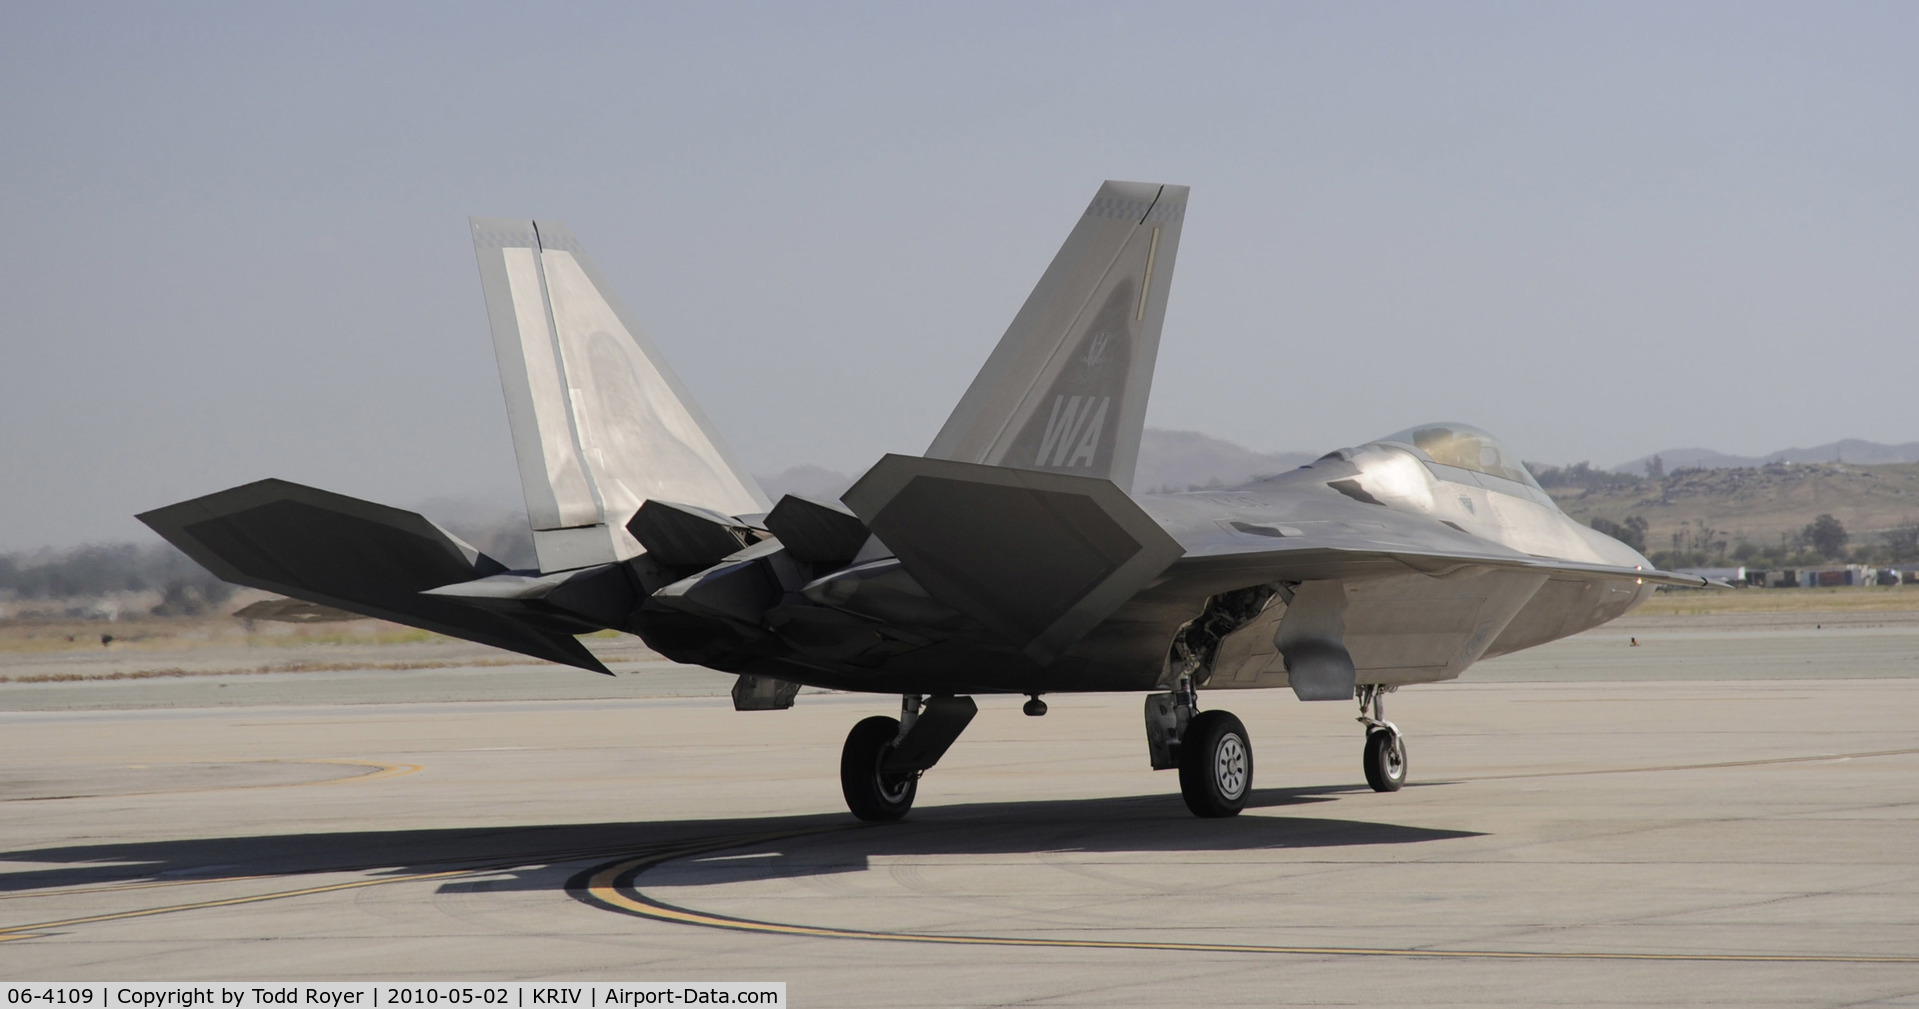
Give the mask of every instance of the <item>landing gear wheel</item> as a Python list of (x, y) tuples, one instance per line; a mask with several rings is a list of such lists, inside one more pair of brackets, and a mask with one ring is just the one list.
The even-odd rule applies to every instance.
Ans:
[(1381, 792), (1398, 791), (1405, 783), (1408, 765), (1405, 745), (1402, 737), (1396, 732), (1383, 729), (1377, 729), (1368, 733), (1365, 745), (1363, 763), (1366, 779), (1373, 790)]
[(885, 774), (880, 769), (881, 762), (892, 750), (900, 729), (900, 721), (886, 716), (872, 716), (857, 723), (850, 732), (843, 747), (840, 772), (843, 794), (849, 809), (859, 819), (870, 822), (890, 822), (899, 820), (910, 810), (916, 795), (918, 775), (912, 772)]
[(1179, 742), (1179, 772), (1182, 795), (1188, 807), (1196, 816), (1210, 818), (1235, 816), (1241, 811), (1250, 792), (1253, 774), (1253, 758), (1249, 739), (1241, 721), (1228, 712), (1215, 710), (1200, 713), (1192, 718)]

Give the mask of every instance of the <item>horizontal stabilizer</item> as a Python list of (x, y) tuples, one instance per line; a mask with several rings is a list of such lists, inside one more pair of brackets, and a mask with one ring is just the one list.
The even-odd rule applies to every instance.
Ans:
[(855, 484), (843, 498), (930, 595), (1021, 645), (1037, 661), (1048, 662), (1103, 620), (1181, 555), (1182, 547), (1113, 483), (1103, 479), (888, 454)]
[(602, 673), (609, 671), (572, 636), (423, 592), (430, 589), (498, 574), (504, 567), (417, 514), (271, 478), (147, 512), (136, 517), (221, 579)]

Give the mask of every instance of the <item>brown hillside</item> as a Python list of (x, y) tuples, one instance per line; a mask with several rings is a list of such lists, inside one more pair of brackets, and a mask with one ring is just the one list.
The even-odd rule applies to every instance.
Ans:
[(1598, 516), (1618, 523), (1635, 514), (1648, 521), (1647, 544), (1650, 551), (1672, 548), (1674, 532), (1697, 529), (1697, 521), (1722, 532), (1732, 545), (1743, 539), (1760, 546), (1772, 546), (1800, 531), (1819, 514), (1828, 513), (1840, 520), (1858, 543), (1861, 538), (1919, 519), (1919, 464), (1858, 465), (1814, 464), (1775, 464), (1757, 468), (1680, 470), (1658, 481), (1648, 479), (1631, 486), (1605, 488), (1555, 487), (1547, 488), (1564, 512), (1584, 523)]

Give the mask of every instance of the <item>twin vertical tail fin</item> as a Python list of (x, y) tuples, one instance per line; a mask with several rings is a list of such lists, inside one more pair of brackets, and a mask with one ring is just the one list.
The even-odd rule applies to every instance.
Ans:
[(744, 471), (656, 349), (636, 325), (564, 226), (548, 221), (473, 218), (471, 225), (524, 494), (542, 571), (556, 571), (621, 560), (642, 552), (627, 526), (642, 504), (653, 499), (698, 507), (731, 516), (766, 512), (770, 502)]
[(925, 455), (929, 458), (1100, 477), (1131, 490), (1150, 388), (1188, 193), (1186, 186), (1107, 181), (1099, 191)]
[[(144, 513), (140, 519), (223, 579), (603, 672), (604, 666), (572, 636), (601, 626), (637, 628), (699, 660), (734, 656), (730, 627), (758, 622), (779, 601), (802, 598), (860, 613), (836, 590), (889, 578), (872, 620), (981, 629), (1051, 662), (1177, 558), (1180, 546), (1129, 498), (1188, 189), (1179, 186), (1108, 182), (1102, 187), (926, 455), (883, 459), (844, 498), (852, 512), (794, 498), (769, 515), (769, 503), (563, 226), (525, 219), (472, 219), (472, 234), (541, 575), (508, 571), (419, 515), (283, 481), (262, 481)], [(864, 624), (791, 618), (810, 638), (787, 639), (796, 652), (836, 661), (881, 642)], [(645, 551), (674, 581), (664, 586), (636, 584), (632, 567), (614, 566)], [(896, 554), (855, 565), (875, 535)]]
[(1103, 185), (922, 459), (888, 456), (866, 473), (843, 499), (932, 599), (976, 620), (1042, 663), (1050, 662), (1109, 616), (1181, 555), (1180, 545), (1129, 499), (1188, 192), (1183, 186), (1108, 181)]

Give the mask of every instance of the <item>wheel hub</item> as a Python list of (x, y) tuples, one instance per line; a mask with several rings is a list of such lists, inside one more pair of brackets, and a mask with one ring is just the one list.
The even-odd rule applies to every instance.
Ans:
[(898, 803), (904, 801), (916, 780), (918, 774), (912, 773), (889, 774), (879, 769), (888, 755), (892, 753), (894, 748), (889, 745), (882, 750), (874, 770), (879, 793), (884, 800), (890, 803)]
[(1222, 796), (1229, 799), (1237, 799), (1242, 795), (1248, 785), (1248, 754), (1244, 741), (1236, 734), (1230, 733), (1222, 737), (1215, 753), (1214, 769), (1215, 781)]
[(1396, 736), (1384, 749), (1384, 761), (1386, 773), (1393, 779), (1397, 780), (1403, 776), (1405, 768), (1405, 756), (1403, 745)]

